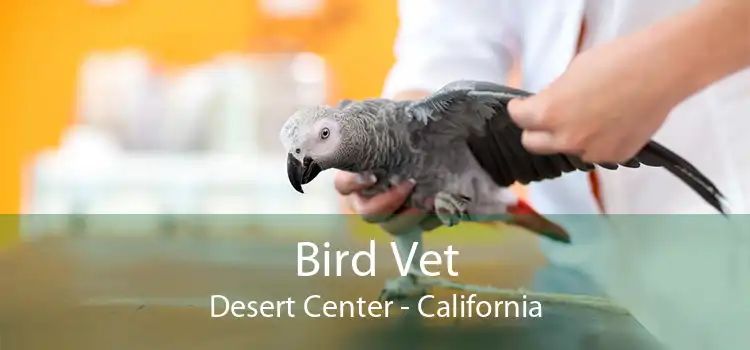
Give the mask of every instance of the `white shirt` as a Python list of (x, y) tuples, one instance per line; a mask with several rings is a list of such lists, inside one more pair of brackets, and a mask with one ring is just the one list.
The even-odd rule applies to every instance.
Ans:
[[(595, 1), (569, 0), (533, 0), (522, 2), (507, 0), (473, 0), (469, 3), (447, 0), (412, 0), (399, 2), (400, 27), (395, 46), (396, 61), (386, 81), (383, 96), (390, 97), (401, 91), (417, 89), (435, 90), (458, 78), (505, 82), (514, 57), (522, 57), (523, 88), (532, 92), (539, 91), (563, 72), (576, 53), (581, 23), (585, 12), (588, 23), (582, 47), (586, 49), (635, 31), (696, 4), (698, 0), (670, 0), (655, 2), (644, 0), (599, 0)], [(747, 149), (750, 140), (744, 135), (750, 128), (750, 120), (741, 113), (750, 103), (750, 70), (746, 70), (726, 79), (685, 101), (675, 109), (664, 127), (654, 138), (694, 164), (720, 187), (728, 197), (734, 213), (744, 213), (750, 211), (750, 180), (740, 174), (750, 174), (750, 152), (729, 152), (725, 150)], [(603, 194), (603, 200), (608, 213), (714, 213), (713, 209), (675, 177), (662, 169), (642, 168), (598, 172)], [(548, 214), (597, 213), (599, 209), (590, 193), (587, 176), (580, 172), (529, 186), (530, 199), (537, 209)]]
[[(564, 0), (473, 0), (464, 2), (452, 0), (400, 0), (398, 9), (401, 22), (395, 45), (396, 62), (386, 81), (383, 96), (390, 97), (401, 91), (419, 89), (433, 91), (452, 81), (462, 79), (484, 80), (505, 83), (514, 58), (521, 58), (522, 88), (532, 92), (539, 91), (561, 74), (576, 54), (582, 20), (586, 18), (587, 26), (581, 49), (590, 48), (643, 28), (697, 4), (699, 0)], [(571, 216), (553, 216), (573, 235), (574, 247), (564, 247), (544, 240), (543, 249), (552, 261), (584, 266), (596, 274), (615, 298), (629, 307), (640, 321), (665, 342), (687, 349), (700, 348), (687, 334), (696, 335), (696, 325), (701, 324), (705, 348), (736, 348), (741, 332), (699, 321), (698, 309), (688, 300), (674, 297), (675, 290), (701, 290), (693, 298), (731, 299), (731, 295), (750, 294), (750, 288), (736, 286), (709, 290), (701, 286), (709, 283), (730, 285), (740, 275), (750, 282), (750, 260), (741, 260), (744, 253), (750, 256), (749, 232), (730, 235), (685, 233), (690, 239), (668, 232), (661, 236), (643, 236), (637, 232), (605, 234), (592, 227), (600, 221), (577, 219)], [(750, 68), (716, 83), (685, 101), (673, 110), (664, 126), (653, 138), (692, 163), (712, 180), (727, 196), (733, 213), (748, 213), (750, 209)], [(713, 209), (681, 181), (663, 169), (642, 167), (638, 169), (597, 170), (604, 207), (609, 214), (680, 213), (714, 213)], [(529, 200), (536, 209), (545, 214), (593, 214), (599, 211), (586, 174), (579, 172), (528, 186)], [(735, 275), (706, 272), (690, 279), (672, 276), (662, 271), (705, 268), (707, 259), (713, 261), (712, 267), (724, 273), (739, 264), (749, 268), (737, 270)], [(643, 293), (675, 299), (662, 309), (646, 302)], [(750, 306), (748, 302), (748, 312), (743, 324), (750, 324)], [(686, 310), (680, 317), (670, 310)], [(723, 315), (720, 307), (713, 312)], [(665, 326), (674, 323), (674, 329)]]

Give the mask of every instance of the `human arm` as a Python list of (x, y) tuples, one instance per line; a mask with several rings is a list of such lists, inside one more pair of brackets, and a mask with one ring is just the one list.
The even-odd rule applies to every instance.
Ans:
[(750, 2), (743, 0), (705, 0), (694, 7), (645, 29), (585, 52), (575, 58), (565, 73), (537, 95), (523, 100), (510, 101), (509, 110), (515, 121), (528, 130), (524, 135), (524, 145), (531, 150), (540, 153), (564, 152), (582, 155), (585, 160), (593, 162), (620, 161), (630, 158), (643, 147), (663, 123), (671, 110), (682, 101), (713, 83), (750, 65)]
[[(412, 100), (422, 98), (453, 80), (466, 79), (505, 81), (513, 60), (514, 40), (509, 27), (502, 25), (503, 8), (492, 0), (473, 0), (471, 7), (454, 0), (400, 0), (397, 5), (400, 23), (394, 47), (396, 61), (386, 79), (382, 97), (400, 100)], [(343, 197), (342, 202), (346, 208), (359, 214), (368, 222), (379, 222), (386, 231), (394, 233), (417, 223), (424, 214), (408, 208), (398, 216), (388, 216), (402, 206), (411, 189), (407, 183), (367, 200), (356, 192), (366, 185), (356, 185), (356, 175), (339, 171), (335, 177), (338, 188)], [(422, 229), (432, 229), (439, 225), (424, 225)], [(358, 190), (347, 191), (353, 188)]]

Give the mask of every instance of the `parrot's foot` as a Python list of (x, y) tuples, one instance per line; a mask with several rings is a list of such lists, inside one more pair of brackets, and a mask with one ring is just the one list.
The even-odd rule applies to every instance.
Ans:
[(397, 301), (417, 297), (421, 297), (427, 295), (430, 290), (430, 285), (420, 283), (419, 276), (410, 273), (406, 276), (402, 276), (387, 281), (378, 298), (381, 301)]
[(435, 207), (436, 215), (445, 226), (449, 227), (457, 225), (462, 220), (468, 220), (468, 214), (467, 210), (472, 198), (470, 198), (445, 192), (439, 192), (435, 198)]

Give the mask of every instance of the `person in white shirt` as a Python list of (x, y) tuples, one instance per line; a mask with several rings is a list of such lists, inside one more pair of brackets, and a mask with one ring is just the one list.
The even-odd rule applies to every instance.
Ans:
[[(749, 104), (748, 81), (750, 60), (748, 50), (748, 2), (743, 0), (676, 0), (660, 2), (604, 0), (595, 2), (539, 0), (524, 2), (475, 0), (468, 4), (446, 0), (399, 1), (400, 25), (395, 50), (397, 60), (386, 81), (383, 96), (398, 99), (412, 99), (424, 96), (453, 80), (463, 79), (486, 80), (504, 83), (514, 59), (522, 62), (522, 88), (540, 93), (524, 101), (514, 100), (509, 106), (512, 117), (529, 131), (524, 135), (524, 143), (529, 149), (539, 153), (562, 152), (578, 154), (590, 161), (617, 161), (630, 157), (656, 133), (659, 140), (694, 164), (729, 193), (734, 212), (745, 212), (750, 200), (750, 183), (740, 175), (750, 171), (750, 153), (727, 152), (728, 149), (747, 149), (747, 137), (735, 130), (750, 128), (750, 119), (737, 113)], [(625, 169), (614, 172), (597, 172), (597, 184), (604, 194), (598, 200), (591, 194), (589, 177), (583, 173), (570, 174), (558, 179), (530, 185), (529, 196), (534, 208), (546, 214), (575, 213), (600, 213), (603, 206), (610, 213), (709, 213), (712, 209), (670, 175), (655, 169)], [(368, 200), (357, 196), (356, 192), (369, 184), (359, 184), (352, 174), (340, 172), (336, 176), (336, 187), (359, 214), (391, 213), (401, 206), (412, 185), (407, 182), (392, 191)], [(637, 195), (632, 184), (651, 184)], [(671, 193), (668, 199), (655, 193)]]
[(609, 162), (624, 161), (634, 156), (657, 131), (673, 108), (692, 95), (727, 76), (750, 66), (750, 2), (743, 0), (707, 0), (679, 14), (579, 55), (573, 60), (562, 76), (536, 96), (525, 102), (513, 101), (508, 110), (520, 125), (530, 131), (524, 135), (526, 147), (538, 153), (563, 152), (581, 155), (584, 160), (595, 162)]
[[(590, 161), (615, 161), (629, 158), (651, 137), (675, 151), (711, 178), (725, 194), (733, 213), (747, 213), (750, 205), (750, 68), (750, 0), (531, 0), (523, 1), (501, 0), (399, 0), (400, 25), (395, 45), (396, 62), (389, 73), (382, 96), (387, 98), (412, 99), (422, 97), (452, 81), (466, 79), (505, 83), (513, 62), (521, 62), (521, 88), (538, 94), (527, 99), (510, 101), (509, 112), (518, 123), (528, 129), (523, 138), (525, 146), (534, 152), (567, 152), (577, 154)], [(678, 180), (660, 168), (597, 170), (593, 179), (600, 196), (593, 196), (591, 177), (581, 171), (527, 186), (529, 201), (541, 214), (666, 214), (713, 213), (712, 209)], [(658, 262), (659, 249), (679, 249), (717, 259), (729, 259), (712, 251), (700, 251), (700, 243), (690, 247), (661, 243), (656, 239), (639, 237), (638, 244), (622, 244), (628, 237), (622, 234), (620, 244), (633, 261), (614, 260), (622, 266), (649, 261), (623, 285), (631, 289), (662, 278), (665, 288), (699, 288), (701, 279), (693, 286), (648, 274)], [(335, 176), (335, 187), (357, 213), (369, 220), (394, 212), (402, 205), (413, 185), (407, 182), (387, 193), (366, 200), (357, 192), (368, 185), (350, 173), (339, 172)], [(637, 298), (624, 301), (642, 313), (641, 323), (683, 322), (672, 312), (655, 313), (657, 308)], [(415, 220), (403, 220), (404, 214), (415, 214), (415, 210), (407, 209), (378, 223), (387, 231), (396, 233)], [(715, 349), (732, 340), (721, 329), (707, 325)], [(727, 246), (747, 247), (746, 237), (705, 238), (724, 239)], [(589, 237), (576, 236), (575, 223), (566, 223), (576, 247)], [(703, 298), (727, 299), (727, 291), (720, 288)], [(632, 250), (637, 245), (652, 244), (652, 250)], [(691, 259), (679, 260), (683, 267), (696, 263)], [(693, 306), (678, 303), (669, 307), (689, 308)], [(726, 260), (726, 269), (737, 263)], [(671, 332), (673, 344), (680, 340)], [(695, 346), (696, 342), (685, 342), (684, 346)], [(548, 248), (557, 243), (543, 242)], [(547, 256), (555, 255), (551, 247)]]

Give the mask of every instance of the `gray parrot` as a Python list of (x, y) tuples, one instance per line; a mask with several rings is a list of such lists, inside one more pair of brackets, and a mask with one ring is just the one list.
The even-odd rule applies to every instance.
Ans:
[[(454, 81), (424, 99), (413, 101), (396, 101), (387, 99), (345, 100), (334, 106), (318, 106), (299, 110), (285, 122), (280, 133), (282, 144), (288, 152), (287, 167), (288, 178), (294, 189), (303, 194), (302, 185), (309, 183), (323, 170), (336, 169), (376, 177), (377, 183), (366, 195), (372, 196), (410, 178), (417, 182), (405, 205), (432, 213), (446, 226), (453, 226), (462, 221), (488, 221), (491, 215), (503, 214), (518, 201), (508, 187), (517, 182), (522, 184), (556, 178), (573, 171), (593, 171), (596, 165), (613, 171), (619, 167), (637, 168), (643, 165), (664, 168), (685, 183), (720, 213), (725, 214), (724, 196), (711, 181), (687, 161), (660, 144), (651, 141), (631, 160), (618, 164), (608, 163), (596, 164), (586, 163), (578, 157), (564, 154), (538, 155), (528, 152), (521, 144), (522, 129), (511, 120), (506, 108), (510, 99), (529, 97), (529, 92), (483, 81)], [(406, 257), (415, 241), (419, 245), (408, 274), (387, 282), (380, 298), (390, 300), (428, 293), (429, 287), (419, 269), (418, 262), (421, 256), (422, 230), (417, 227), (394, 234), (400, 256)], [(567, 242), (567, 236), (549, 235), (551, 239)]]

